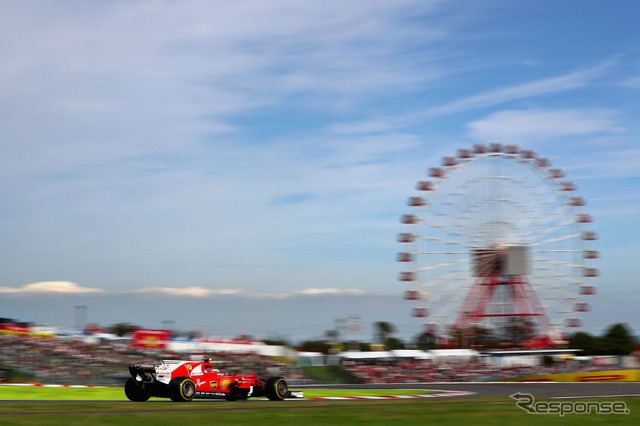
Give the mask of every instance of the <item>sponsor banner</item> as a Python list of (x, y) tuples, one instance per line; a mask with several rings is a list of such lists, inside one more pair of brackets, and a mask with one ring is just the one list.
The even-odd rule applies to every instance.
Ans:
[(14, 324), (0, 324), (0, 332), (7, 334), (19, 334), (30, 333), (32, 330), (28, 327), (26, 327)]
[(171, 332), (167, 330), (138, 329), (133, 334), (131, 343), (133, 347), (144, 348), (164, 348), (167, 346), (167, 342), (171, 339)]
[(501, 380), (498, 381), (519, 382), (593, 382), (616, 381), (640, 381), (640, 375), (638, 369), (628, 369), (626, 370), (617, 370), (599, 371), (575, 373), (565, 373), (544, 375), (526, 376)]

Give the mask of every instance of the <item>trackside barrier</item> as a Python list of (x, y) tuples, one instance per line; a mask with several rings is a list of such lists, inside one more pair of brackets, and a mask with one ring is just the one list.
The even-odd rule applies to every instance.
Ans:
[(536, 375), (496, 380), (494, 381), (507, 382), (591, 382), (618, 381), (639, 381), (640, 377), (639, 370), (635, 369), (628, 369), (624, 370), (615, 370), (587, 372), (573, 373), (565, 373), (542, 375)]

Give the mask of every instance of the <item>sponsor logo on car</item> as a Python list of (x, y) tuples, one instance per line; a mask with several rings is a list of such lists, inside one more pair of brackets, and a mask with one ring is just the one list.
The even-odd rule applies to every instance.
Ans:
[(203, 397), (226, 397), (227, 395), (227, 393), (221, 392), (214, 392), (198, 391), (197, 393), (196, 391), (196, 396)]

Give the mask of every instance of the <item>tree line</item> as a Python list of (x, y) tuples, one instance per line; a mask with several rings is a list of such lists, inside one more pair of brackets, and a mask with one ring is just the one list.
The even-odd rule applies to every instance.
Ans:
[[(323, 337), (304, 341), (294, 345), (282, 338), (266, 339), (265, 343), (289, 346), (301, 351), (329, 353), (333, 350), (359, 350), (363, 351), (378, 350), (393, 350), (409, 348), (428, 350), (443, 347), (442, 343), (438, 341), (437, 336), (428, 332), (420, 333), (407, 342), (395, 336), (397, 329), (392, 323), (384, 321), (373, 322), (373, 342), (343, 341), (339, 332), (334, 329), (326, 331)], [(635, 351), (639, 344), (631, 330), (626, 324), (618, 323), (609, 326), (601, 336), (592, 335), (585, 332), (576, 332), (570, 336), (567, 346), (572, 349), (582, 349), (581, 355), (589, 356), (598, 355), (629, 355)], [(450, 338), (446, 347), (486, 349), (523, 346), (526, 337), (531, 336), (527, 324), (517, 324), (513, 323), (504, 329), (506, 334), (499, 336), (484, 328), (477, 327), (467, 330), (450, 330)], [(140, 327), (127, 323), (119, 323), (108, 327), (107, 331), (120, 336), (124, 335)], [(192, 337), (198, 337), (198, 332), (187, 333)], [(244, 337), (250, 340), (250, 335)]]

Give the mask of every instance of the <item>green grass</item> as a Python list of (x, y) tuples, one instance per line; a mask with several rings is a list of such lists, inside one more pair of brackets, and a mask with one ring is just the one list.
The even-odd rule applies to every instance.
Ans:
[(340, 366), (306, 366), (301, 368), (305, 375), (312, 378), (321, 383), (332, 384), (351, 384), (362, 383), (365, 381)]
[(123, 388), (54, 388), (42, 387), (20, 386), (0, 386), (0, 400), (126, 400)]
[[(0, 386), (0, 400), (110, 400), (128, 400), (125, 396), (123, 388), (58, 388), (19, 386)], [(312, 389), (310, 390), (304, 389), (304, 397), (316, 397), (355, 396), (407, 395), (433, 393), (425, 390), (349, 390), (327, 389)], [(152, 400), (163, 400), (160, 398), (152, 398)]]
[(106, 403), (39, 405), (23, 404), (0, 405), (0, 424), (48, 424), (52, 425), (99, 424), (164, 424), (169, 425), (206, 423), (261, 424), (327, 424), (382, 425), (401, 423), (409, 424), (424, 423), (451, 425), (463, 423), (478, 425), (502, 425), (553, 424), (570, 425), (613, 424), (637, 424), (640, 420), (640, 399), (618, 399), (625, 402), (632, 413), (628, 415), (567, 415), (563, 417), (555, 415), (533, 415), (523, 412), (512, 403), (487, 402), (483, 403), (437, 403), (433, 400), (414, 400), (375, 402), (314, 402), (296, 401), (279, 403), (215, 402), (150, 404), (138, 403), (122, 404)]
[[(428, 423), (443, 425), (466, 423), (475, 425), (497, 425), (558, 424), (567, 425), (616, 424), (640, 424), (640, 398), (615, 398), (615, 401), (624, 401), (632, 413), (628, 415), (545, 415), (528, 414), (516, 407), (515, 402), (486, 401), (446, 398), (370, 401), (284, 401), (280, 402), (260, 401), (253, 402), (201, 401), (186, 403), (174, 403), (167, 400), (151, 399), (167, 403), (100, 402), (76, 403), (64, 401), (69, 399), (86, 400), (125, 400), (122, 388), (53, 388), (0, 386), (0, 400), (14, 399), (14, 402), (0, 404), (0, 424), (66, 425), (113, 424), (168, 425), (227, 422), (237, 424), (306, 424), (310, 425), (339, 424), (383, 425), (402, 422), (407, 424)], [(304, 389), (306, 397), (339, 396), (400, 395), (429, 393), (423, 390), (352, 390)], [(55, 403), (39, 404), (20, 402), (15, 398), (39, 400), (59, 400)]]

